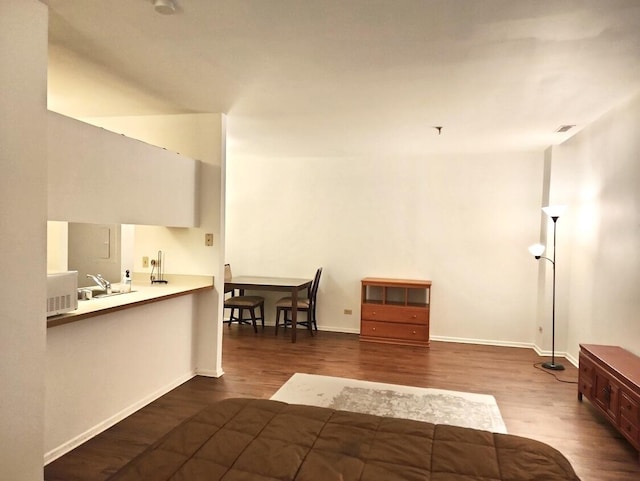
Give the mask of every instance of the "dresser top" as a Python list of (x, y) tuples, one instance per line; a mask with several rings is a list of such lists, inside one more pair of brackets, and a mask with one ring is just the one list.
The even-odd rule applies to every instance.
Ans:
[(636, 386), (640, 386), (640, 357), (618, 346), (614, 346), (587, 344), (580, 344), (581, 350), (600, 360), (623, 377), (627, 379)]
[(390, 278), (366, 277), (361, 280), (363, 284), (370, 285), (375, 285), (397, 287), (419, 287), (425, 288), (431, 286), (431, 280), (402, 279)]

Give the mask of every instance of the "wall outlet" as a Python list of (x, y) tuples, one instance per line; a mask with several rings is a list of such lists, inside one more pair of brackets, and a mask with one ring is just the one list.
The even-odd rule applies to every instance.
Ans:
[(344, 314), (347, 315), (352, 315), (352, 309), (344, 309)]
[(144, 268), (148, 268), (149, 266), (149, 258), (148, 256), (144, 256), (142, 259), (142, 267)]
[(208, 233), (206, 234), (205, 235), (205, 246), (213, 246), (213, 243), (214, 237), (213, 233)]

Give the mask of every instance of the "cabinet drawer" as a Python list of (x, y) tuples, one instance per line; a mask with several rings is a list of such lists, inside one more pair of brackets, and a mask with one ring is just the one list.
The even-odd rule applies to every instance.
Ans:
[(395, 338), (398, 339), (422, 341), (428, 341), (429, 337), (429, 333), (428, 326), (415, 325), (411, 324), (404, 324), (396, 322), (380, 322), (363, 320), (361, 323), (361, 336), (370, 337)]
[(620, 412), (621, 416), (623, 416), (637, 428), (640, 428), (640, 404), (635, 400), (631, 398), (627, 392), (621, 390), (620, 395)]
[(424, 308), (401, 306), (380, 305), (370, 304), (362, 304), (361, 316), (363, 320), (377, 320), (404, 323), (419, 324), (426, 324), (428, 320), (428, 309)]
[(593, 397), (593, 386), (590, 380), (588, 380), (580, 378), (578, 382), (578, 386), (579, 393), (580, 393), (585, 396), (592, 401)]
[(594, 396), (593, 391), (594, 369), (593, 363), (589, 360), (580, 352), (579, 359), (579, 369), (578, 390), (579, 394), (585, 395), (589, 399), (593, 399)]
[(619, 429), (630, 442), (637, 448), (640, 442), (639, 428), (636, 423), (635, 426), (631, 421), (622, 416), (621, 415), (619, 423)]
[(588, 360), (584, 355), (580, 354), (579, 357), (579, 377), (582, 381), (582, 379), (587, 380), (591, 383), (593, 383), (594, 371), (594, 367), (591, 361)]

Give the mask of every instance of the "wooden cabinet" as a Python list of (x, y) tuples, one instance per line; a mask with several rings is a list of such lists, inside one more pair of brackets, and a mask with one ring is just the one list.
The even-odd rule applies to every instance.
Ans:
[(640, 358), (629, 352), (616, 346), (588, 345), (582, 344), (579, 356), (578, 400), (582, 400), (583, 396), (590, 400), (636, 449), (640, 451)]
[(381, 278), (369, 278), (362, 279), (360, 340), (363, 341), (413, 345), (429, 347), (429, 314), (431, 281)]

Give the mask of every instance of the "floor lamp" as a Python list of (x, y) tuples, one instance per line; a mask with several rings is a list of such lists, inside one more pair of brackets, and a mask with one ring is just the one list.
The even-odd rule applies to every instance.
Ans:
[(558, 219), (567, 207), (563, 205), (559, 206), (553, 206), (543, 207), (542, 210), (553, 220), (553, 259), (542, 256), (546, 246), (539, 244), (532, 245), (529, 249), (529, 252), (538, 260), (542, 258), (547, 260), (552, 263), (553, 271), (552, 298), (552, 357), (551, 362), (542, 363), (543, 368), (551, 370), (563, 370), (565, 369), (563, 365), (555, 362), (555, 305), (556, 275), (555, 271), (556, 263), (556, 224)]

